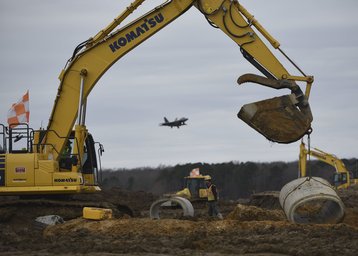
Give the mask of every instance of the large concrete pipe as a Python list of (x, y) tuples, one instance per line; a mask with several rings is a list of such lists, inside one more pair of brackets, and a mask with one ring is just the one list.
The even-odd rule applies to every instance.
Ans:
[(150, 218), (155, 219), (160, 219), (160, 211), (164, 209), (163, 206), (173, 205), (178, 205), (182, 208), (183, 212), (183, 216), (189, 216), (193, 217), (194, 215), (194, 209), (190, 201), (184, 198), (180, 197), (173, 197), (169, 198), (162, 198), (157, 200), (153, 203), (152, 204), (150, 208)]
[(296, 223), (337, 223), (341, 221), (344, 216), (344, 204), (328, 181), (318, 177), (304, 177), (292, 181), (288, 183), (281, 189), (279, 197), (280, 203), (288, 219), (289, 220)]

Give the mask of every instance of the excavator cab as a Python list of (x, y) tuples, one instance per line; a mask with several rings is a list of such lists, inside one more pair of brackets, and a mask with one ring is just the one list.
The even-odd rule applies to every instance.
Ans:
[[(100, 190), (98, 186), (101, 171), (98, 165), (94, 141), (92, 135), (88, 133), (85, 140), (83, 154), (82, 158), (77, 154), (73, 152), (80, 152), (74, 149), (77, 145), (75, 138), (75, 132), (71, 132), (70, 136), (66, 138), (61, 138), (67, 141), (66, 148), (60, 153), (58, 162), (45, 154), (46, 148), (53, 148), (53, 145), (39, 143), (48, 131), (44, 130), (35, 131), (26, 124), (21, 124), (11, 125), (7, 127), (1, 124), (0, 127), (0, 194), (5, 195), (50, 194), (69, 194), (95, 192)], [(37, 164), (33, 164), (35, 158)]]
[(348, 177), (347, 173), (334, 173), (333, 180), (333, 182), (334, 186), (338, 188), (338, 187), (343, 188), (348, 188), (348, 181), (349, 177)]
[(205, 176), (201, 175), (197, 175), (199, 176), (190, 176), (184, 177), (184, 189), (180, 191), (177, 192), (176, 195), (184, 197), (190, 200), (191, 201), (203, 200), (207, 200), (207, 189), (205, 181)]
[(207, 188), (205, 182), (204, 178), (199, 176), (199, 177), (194, 178), (192, 177), (186, 177), (185, 180), (185, 187), (188, 188), (191, 194), (192, 199), (206, 199), (207, 196), (206, 191)]
[(97, 185), (100, 183), (99, 180), (101, 168), (99, 168), (97, 158), (100, 159), (100, 154), (97, 157), (95, 144), (92, 134), (88, 133), (85, 140), (84, 151), (82, 159), (76, 154), (73, 152), (78, 152), (78, 150), (74, 150), (74, 147), (78, 147), (75, 138), (75, 133), (73, 130), (66, 143), (65, 149), (63, 151), (60, 157), (59, 164), (60, 170), (65, 171), (71, 171), (72, 166), (76, 166), (80, 161), (81, 165), (81, 172), (84, 178), (86, 184)]

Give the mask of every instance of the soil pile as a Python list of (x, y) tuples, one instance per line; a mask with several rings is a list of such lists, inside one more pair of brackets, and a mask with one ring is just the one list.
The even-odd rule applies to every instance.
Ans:
[(226, 219), (242, 221), (263, 221), (267, 220), (276, 221), (282, 221), (286, 220), (285, 213), (281, 210), (269, 210), (253, 206), (248, 206), (240, 204), (238, 204), (235, 208), (226, 218)]
[(47, 228), (44, 233), (44, 238), (48, 243), (48, 248), (57, 253), (70, 253), (74, 250), (68, 247), (74, 240), (87, 245), (76, 249), (80, 253), (90, 254), (94, 252), (104, 252), (134, 254), (144, 254), (148, 253), (170, 255), (187, 255), (211, 253), (215, 255), (258, 253), (265, 253), (289, 255), (338, 255), (356, 255), (357, 249), (358, 230), (345, 224), (333, 225), (300, 225), (289, 223), (285, 221), (243, 221), (229, 220), (197, 221), (165, 219), (166, 220), (132, 219), (119, 219), (96, 222), (79, 219), (73, 220), (64, 224)]

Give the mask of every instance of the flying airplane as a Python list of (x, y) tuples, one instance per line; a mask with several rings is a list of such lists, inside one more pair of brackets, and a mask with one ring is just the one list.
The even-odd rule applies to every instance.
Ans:
[(160, 126), (170, 126), (172, 129), (175, 125), (178, 128), (183, 125), (187, 125), (186, 124), (185, 122), (189, 119), (184, 117), (183, 117), (179, 119), (177, 118), (173, 121), (169, 122), (167, 118), (165, 116), (164, 119), (165, 122), (164, 123), (160, 123)]

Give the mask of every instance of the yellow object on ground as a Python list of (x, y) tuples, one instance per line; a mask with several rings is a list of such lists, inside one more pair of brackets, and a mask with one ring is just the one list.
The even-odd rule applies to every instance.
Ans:
[(111, 219), (112, 217), (112, 210), (110, 209), (100, 208), (84, 207), (83, 210), (83, 218), (86, 219), (96, 220)]

